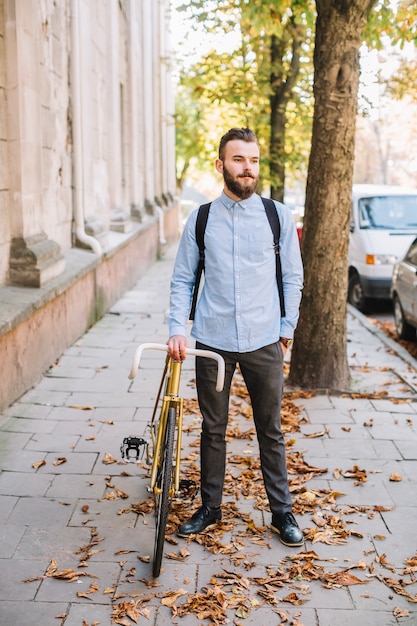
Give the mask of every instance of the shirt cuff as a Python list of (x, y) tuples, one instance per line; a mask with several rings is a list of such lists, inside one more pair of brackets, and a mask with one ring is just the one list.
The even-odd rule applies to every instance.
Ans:
[(169, 328), (169, 337), (171, 337), (175, 335), (181, 335), (185, 337), (186, 337), (186, 327), (178, 325), (174, 325)]

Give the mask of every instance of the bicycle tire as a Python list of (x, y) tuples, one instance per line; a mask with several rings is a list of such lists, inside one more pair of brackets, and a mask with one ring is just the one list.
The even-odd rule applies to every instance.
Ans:
[(165, 539), (165, 533), (171, 502), (170, 494), (172, 486), (173, 456), (176, 419), (176, 411), (174, 407), (170, 407), (168, 411), (162, 458), (157, 482), (157, 486), (160, 491), (156, 496), (156, 527), (153, 566), (153, 576), (158, 577), (160, 573)]

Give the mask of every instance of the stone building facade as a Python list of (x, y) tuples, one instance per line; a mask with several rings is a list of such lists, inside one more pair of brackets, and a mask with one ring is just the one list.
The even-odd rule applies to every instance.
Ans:
[(170, 71), (171, 55), (169, 45), (169, 0), (0, 0), (0, 352), (3, 374), (0, 384), (0, 411), (32, 386), (53, 361), (113, 304), (157, 258), (166, 243), (177, 237), (179, 211), (175, 193), (175, 141), (173, 100)]

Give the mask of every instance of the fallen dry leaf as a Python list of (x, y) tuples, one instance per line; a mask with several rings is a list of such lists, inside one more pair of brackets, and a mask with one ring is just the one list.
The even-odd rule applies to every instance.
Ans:
[(45, 460), (41, 460), (41, 461), (36, 462), (32, 464), (32, 467), (36, 470), (41, 467), (47, 464)]
[(104, 464), (110, 464), (117, 463), (117, 459), (113, 457), (110, 453), (105, 453), (102, 462)]
[(81, 410), (86, 411), (94, 410), (95, 408), (94, 406), (86, 405), (69, 405), (69, 408)]
[(354, 479), (360, 483), (363, 483), (367, 481), (367, 475), (366, 470), (361, 469), (356, 465), (355, 465), (349, 470), (344, 471), (346, 472), (341, 472), (342, 476), (346, 478), (350, 478)]
[(58, 466), (67, 462), (67, 459), (64, 457), (58, 457), (53, 463), (54, 466)]
[(393, 473), (392, 475), (391, 473), (389, 480), (393, 482), (401, 482), (403, 480), (401, 475), (400, 475), (397, 473)]
[(283, 603), (284, 602), (288, 602), (294, 605), (300, 605), (304, 602), (297, 596), (297, 594), (293, 592), (293, 593), (288, 594), (286, 597), (282, 598)]
[(322, 437), (329, 433), (330, 432), (328, 428), (324, 429), (324, 430), (313, 433), (308, 434), (304, 434), (304, 437), (307, 438), (315, 438)]

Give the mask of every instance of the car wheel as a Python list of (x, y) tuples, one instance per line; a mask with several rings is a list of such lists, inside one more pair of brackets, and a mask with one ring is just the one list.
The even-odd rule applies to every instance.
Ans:
[(368, 300), (364, 295), (361, 283), (358, 274), (354, 274), (349, 278), (348, 291), (348, 302), (352, 305), (357, 309), (363, 313), (369, 313), (369, 304)]
[(394, 295), (393, 300), (394, 318), (396, 330), (397, 334), (400, 339), (409, 340), (416, 340), (416, 329), (407, 322), (404, 315), (401, 305), (400, 301), (397, 295)]

